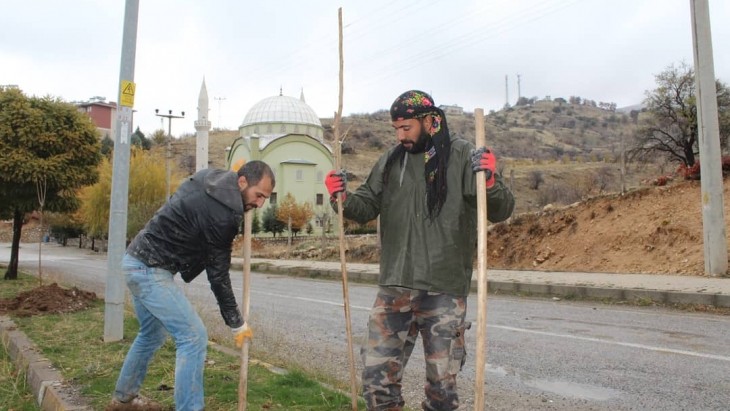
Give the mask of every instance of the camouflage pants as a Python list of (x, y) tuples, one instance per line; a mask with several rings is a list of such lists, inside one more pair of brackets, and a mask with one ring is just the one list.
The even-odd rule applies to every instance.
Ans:
[(364, 367), (362, 376), (363, 395), (369, 411), (401, 410), (405, 404), (401, 394), (401, 378), (419, 333), (422, 337), (426, 367), (425, 401), (421, 402), (423, 410), (453, 410), (458, 408), (459, 402), (456, 387), (456, 376), (465, 362), (464, 332), (468, 325), (464, 320), (466, 311), (466, 297), (399, 288), (381, 287), (370, 314), (368, 326), (368, 341), (361, 351)]

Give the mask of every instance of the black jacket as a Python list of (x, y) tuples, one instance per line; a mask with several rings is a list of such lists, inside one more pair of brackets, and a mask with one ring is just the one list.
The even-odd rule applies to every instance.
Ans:
[(238, 177), (236, 173), (223, 170), (206, 169), (198, 172), (186, 180), (137, 235), (127, 248), (127, 253), (151, 267), (158, 267), (174, 273), (180, 273), (185, 282), (190, 282), (205, 269), (212, 290), (219, 305), (224, 322), (233, 329), (244, 324), (232, 288), (229, 274), (232, 242), (239, 231), (244, 210), (242, 197), (237, 184)]

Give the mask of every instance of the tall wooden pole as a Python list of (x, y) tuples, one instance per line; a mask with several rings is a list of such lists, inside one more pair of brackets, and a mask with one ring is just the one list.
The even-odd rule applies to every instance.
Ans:
[[(477, 339), (475, 373), (475, 394), (474, 411), (483, 411), (485, 400), (485, 379), (484, 375), (487, 362), (486, 355), (487, 288), (487, 204), (485, 171), (476, 172), (477, 212), (478, 216), (477, 223), (478, 228), (477, 243), (478, 260), (477, 265), (478, 302), (477, 309)], [(483, 109), (477, 108), (474, 112), (476, 128), (476, 148), (486, 146), (484, 115)]]
[[(343, 205), (342, 193), (337, 193), (339, 238), (343, 296), (345, 317), (351, 387), (351, 401), (353, 410), (357, 410), (357, 400), (358, 396), (357, 381), (355, 371), (355, 363), (353, 350), (352, 333), (350, 310), (345, 248)], [(342, 170), (341, 137), (340, 129), (343, 103), (343, 91), (344, 87), (343, 76), (343, 39), (342, 8), (340, 7), (338, 11), (339, 45), (339, 86), (338, 109), (335, 115), (334, 123), (335, 155), (335, 166), (336, 170)]]
[[(243, 253), (244, 258), (243, 269), (243, 298), (242, 296), (243, 307), (242, 312), (244, 323), (248, 325), (249, 316), (251, 257), (251, 244), (252, 222), (253, 209), (244, 213), (244, 230)], [(244, 338), (241, 350), (241, 361), (239, 381), (239, 392), (238, 411), (245, 411), (247, 406), (247, 387), (249, 354), (249, 338)]]

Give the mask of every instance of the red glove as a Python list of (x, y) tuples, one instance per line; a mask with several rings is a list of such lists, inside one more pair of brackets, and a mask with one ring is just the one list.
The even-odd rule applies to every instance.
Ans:
[(486, 179), (486, 188), (489, 189), (495, 184), (496, 160), (495, 154), (485, 147), (480, 148), (472, 151), (471, 156), (472, 168), (474, 172), (484, 171)]
[(334, 199), (337, 193), (344, 193), (341, 195), (343, 201), (345, 200), (346, 186), (347, 180), (345, 171), (341, 169), (338, 173), (334, 170), (330, 170), (327, 174), (325, 178), (325, 184), (330, 196)]

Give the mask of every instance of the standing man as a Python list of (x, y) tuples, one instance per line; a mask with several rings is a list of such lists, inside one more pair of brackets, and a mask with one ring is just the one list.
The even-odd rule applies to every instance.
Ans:
[(354, 193), (347, 192), (345, 173), (330, 171), (324, 181), (333, 201), (335, 193), (342, 192), (344, 217), (363, 223), (380, 216), (381, 232), (381, 252), (379, 290), (368, 320), (368, 342), (362, 349), (364, 368), (362, 376), (363, 395), (369, 410), (401, 410), (405, 404), (400, 391), (402, 375), (417, 336), (421, 334), (426, 364), (425, 400), (421, 403), (424, 410), (455, 410), (459, 405), (455, 378), (465, 361), (466, 353), (464, 341), (466, 302), (470, 286), (477, 231), (476, 171), (485, 171), (488, 203), (488, 219), (493, 222), (503, 221), (511, 215), (514, 207), (514, 197), (496, 173), (495, 155), (484, 147), (477, 149), (464, 139), (450, 138), (444, 112), (436, 107), (431, 96), (422, 91), (412, 90), (399, 95), (390, 108), (391, 120), (399, 144), (383, 155), (375, 165), (367, 179)]
[(170, 334), (176, 343), (175, 385), (174, 389), (175, 407), (177, 411), (198, 411), (204, 409), (203, 372), (208, 340), (206, 328), (192, 305), (174, 280), (174, 275), (178, 272), (187, 284), (205, 270), (213, 293), (218, 303), (223, 320), (232, 330), (236, 344), (240, 347), (245, 338), (251, 338), (252, 332), (244, 322), (236, 302), (230, 279), (231, 248), (234, 237), (238, 234), (244, 212), (261, 206), (271, 194), (275, 185), (275, 178), (269, 166), (261, 161), (252, 161), (239, 168), (238, 172), (210, 169), (201, 170), (185, 181), (131, 242), (122, 261), (123, 269), (133, 302), (140, 329), (126, 357), (117, 382), (112, 403), (106, 410), (159, 409), (159, 406), (138, 395), (152, 357)]

